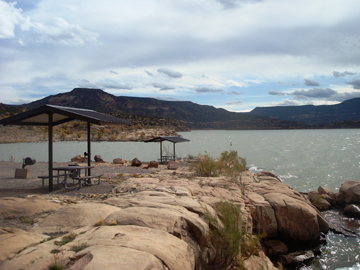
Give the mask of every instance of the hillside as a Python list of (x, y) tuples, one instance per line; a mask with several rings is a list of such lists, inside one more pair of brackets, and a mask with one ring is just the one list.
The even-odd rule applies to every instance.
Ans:
[(99, 89), (75, 88), (71, 92), (63, 93), (47, 97), (21, 106), (27, 109), (35, 108), (46, 104), (50, 104), (73, 107), (92, 109), (97, 111), (121, 116), (123, 118), (130, 119), (134, 118), (134, 115), (143, 117), (165, 119), (176, 119), (184, 122), (186, 126), (192, 129), (269, 129), (292, 128), (306, 128), (306, 125), (300, 123), (286, 122), (282, 120), (262, 117), (245, 113), (239, 113), (231, 112), (211, 106), (201, 105), (188, 101), (166, 101), (149, 98), (145, 98), (118, 96), (111, 95)]
[(354, 98), (335, 105), (327, 105), (315, 106), (311, 105), (301, 106), (288, 106), (266, 107), (257, 107), (249, 113), (250, 114), (282, 120), (299, 122), (310, 125), (327, 125), (331, 123), (330, 127), (342, 127), (344, 124), (347, 127), (359, 127), (360, 113), (360, 98)]

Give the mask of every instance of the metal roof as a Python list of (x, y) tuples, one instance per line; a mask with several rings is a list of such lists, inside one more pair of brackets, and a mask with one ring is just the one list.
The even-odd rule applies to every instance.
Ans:
[(52, 125), (56, 125), (64, 123), (69, 121), (76, 120), (80, 120), (99, 125), (106, 124), (121, 124), (130, 125), (133, 123), (127, 120), (108, 115), (91, 110), (87, 109), (73, 108), (46, 104), (42, 106), (19, 114), (0, 120), (0, 124), (5, 125), (41, 125), (45, 126), (49, 125), (49, 114), (53, 115), (53, 121)]
[(174, 143), (185, 142), (191, 141), (189, 140), (181, 137), (173, 136), (159, 136), (161, 137), (157, 137), (144, 141), (145, 142), (158, 142), (169, 141)]

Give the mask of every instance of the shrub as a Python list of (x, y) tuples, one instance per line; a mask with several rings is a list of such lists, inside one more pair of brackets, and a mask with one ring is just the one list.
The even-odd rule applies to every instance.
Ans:
[(73, 251), (77, 253), (78, 252), (79, 252), (84, 249), (88, 247), (89, 246), (85, 243), (81, 243), (83, 244), (73, 246), (71, 247), (71, 251)]
[(98, 136), (99, 141), (103, 136), (103, 131), (101, 130), (99, 130), (97, 134)]
[(65, 131), (61, 131), (60, 135), (60, 139), (63, 140), (65, 139), (66, 135)]
[(73, 233), (69, 233), (71, 234), (68, 234), (64, 236), (63, 236), (61, 241), (56, 241), (55, 244), (59, 246), (66, 245), (66, 244), (71, 242), (76, 238), (76, 234)]
[(31, 218), (26, 215), (25, 216), (21, 216), (20, 218), (20, 222), (21, 221), (24, 223), (31, 224), (33, 222)]
[(246, 170), (246, 159), (238, 156), (238, 152), (233, 150), (229, 152), (228, 151), (222, 152), (218, 162), (217, 167), (221, 173), (222, 172), (223, 172), (230, 177), (232, 181), (236, 181), (235, 180), (240, 174), (242, 172)]
[(217, 163), (211, 156), (206, 153), (203, 155), (199, 154), (196, 160), (191, 162), (190, 167), (190, 169), (200, 176), (211, 177), (216, 177), (217, 175), (216, 169), (217, 167)]
[(221, 202), (216, 204), (216, 210), (221, 221), (222, 225), (217, 223), (217, 219), (208, 213), (205, 214), (205, 218), (209, 220), (209, 225), (211, 229), (210, 236), (211, 242), (216, 251), (216, 256), (213, 265), (214, 269), (223, 269), (227, 267), (236, 262), (236, 257), (240, 254), (240, 250), (241, 240), (246, 231), (244, 227), (245, 227), (241, 219), (241, 211), (239, 206), (228, 202)]
[(100, 226), (104, 225), (104, 219), (102, 219), (98, 221), (93, 225), (97, 227)]
[(54, 255), (54, 259), (53, 263), (49, 266), (49, 270), (62, 270), (66, 269), (66, 264), (64, 258), (63, 259), (64, 255), (63, 252), (61, 253), (55, 253)]

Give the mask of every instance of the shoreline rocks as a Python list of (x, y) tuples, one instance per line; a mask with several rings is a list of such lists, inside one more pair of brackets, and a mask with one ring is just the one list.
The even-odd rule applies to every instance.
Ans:
[[(52, 199), (58, 207), (45, 214), (43, 209), (35, 210), (36, 214), (41, 216), (27, 233), (9, 232), (19, 237), (24, 235), (36, 238), (31, 243), (18, 241), (20, 253), (10, 251), (4, 254), (0, 269), (11, 269), (16, 266), (26, 269), (38, 269), (47, 268), (55, 260), (51, 250), (57, 250), (64, 255), (64, 262), (72, 261), (71, 269), (96, 268), (105, 261), (110, 265), (120, 265), (124, 268), (143, 269), (150, 267), (173, 269), (205, 269), (214, 262), (216, 255), (216, 248), (211, 237), (211, 231), (218, 229), (210, 224), (209, 217), (213, 218), (219, 228), (223, 226), (224, 214), (217, 213), (217, 205), (222, 202), (230, 202), (239, 208), (242, 230), (247, 233), (241, 241), (247, 241), (245, 246), (251, 245), (251, 241), (255, 241), (253, 250), (246, 251), (246, 256), (239, 254), (238, 259), (249, 269), (277, 269), (264, 253), (266, 251), (269, 257), (277, 259), (287, 254), (295, 252), (296, 248), (316, 242), (320, 235), (328, 231), (329, 225), (322, 215), (310, 202), (307, 198), (279, 180), (274, 174), (267, 172), (256, 174), (246, 171), (234, 182), (225, 177), (195, 177), (183, 166), (178, 167), (175, 172), (163, 165), (161, 169), (148, 168), (148, 175), (140, 175), (130, 174), (120, 181), (112, 182), (114, 187), (111, 193), (96, 200), (89, 201), (89, 195), (77, 200), (57, 201)], [(45, 242), (36, 235), (64, 235), (64, 233), (76, 235), (72, 242), (58, 246), (61, 237)], [(267, 248), (263, 250), (260, 244), (254, 240), (253, 234), (263, 235)], [(20, 208), (15, 211), (27, 211), (28, 203), (11, 205)], [(9, 217), (3, 205), (0, 199), (0, 206), (4, 213), (3, 218)], [(86, 245), (83, 250), (76, 252), (71, 248)], [(31, 197), (23, 198), (27, 202)]]

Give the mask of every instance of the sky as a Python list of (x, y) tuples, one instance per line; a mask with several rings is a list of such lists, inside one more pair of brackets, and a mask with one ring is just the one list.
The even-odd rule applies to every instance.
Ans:
[(0, 0), (0, 103), (11, 104), (22, 104), (60, 93), (68, 92), (75, 88), (98, 88), (116, 96), (148, 97), (174, 101), (190, 101), (203, 105), (209, 105), (235, 112), (247, 112), (257, 107), (293, 105), (329, 105), (360, 96), (360, 0), (350, 0), (193, 0), (22, 0), (16, 1)]

